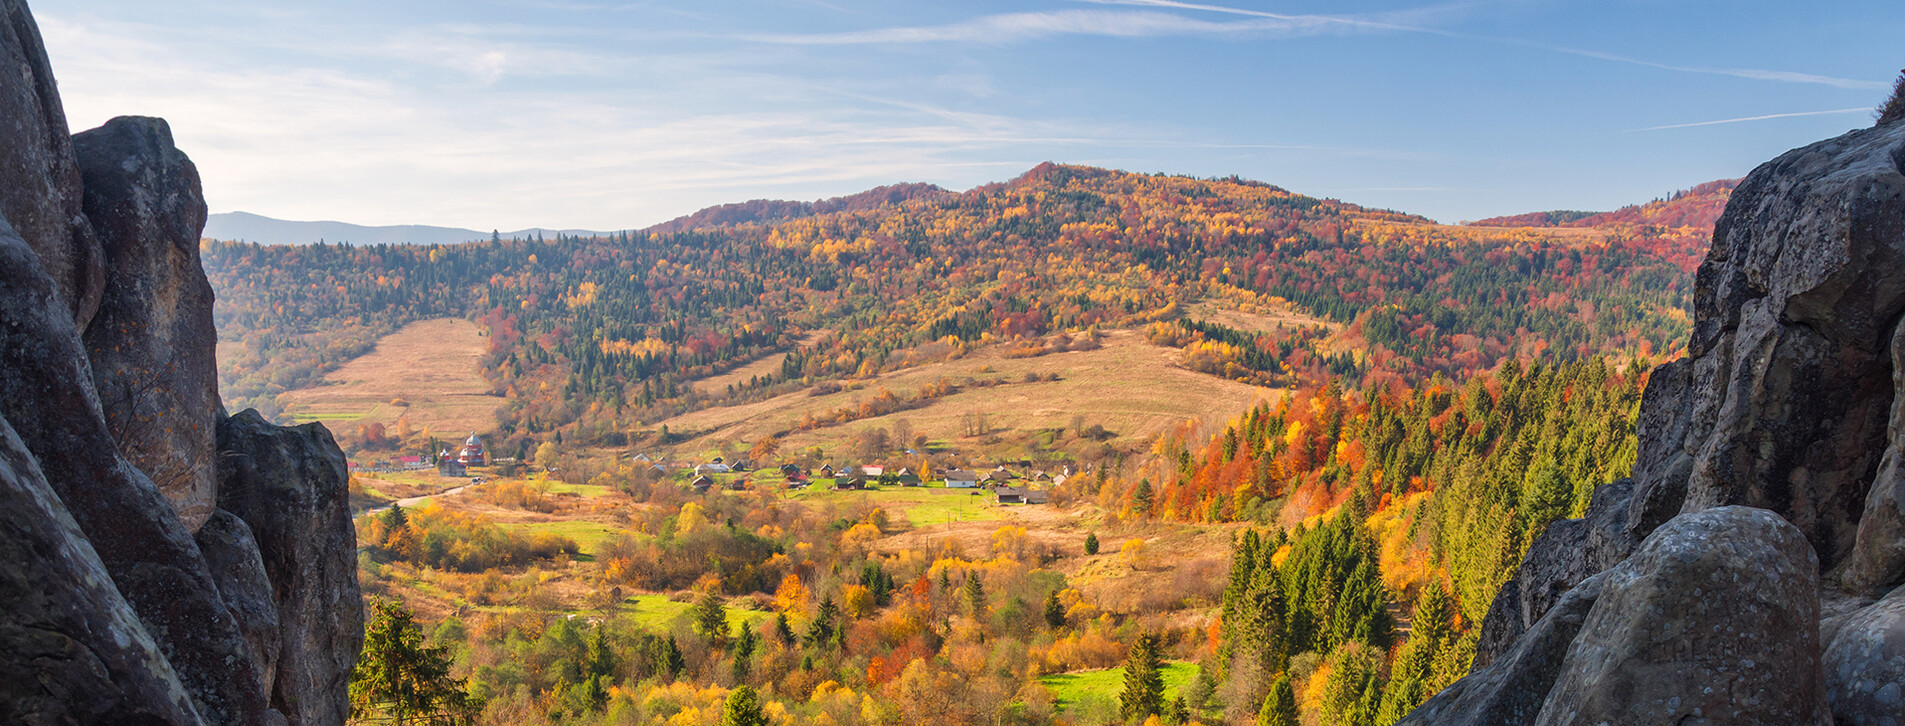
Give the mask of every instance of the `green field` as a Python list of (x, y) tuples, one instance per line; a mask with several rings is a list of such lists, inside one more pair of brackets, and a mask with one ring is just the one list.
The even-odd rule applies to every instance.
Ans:
[[(1089, 695), (1116, 700), (1123, 690), (1124, 667), (1113, 668), (1057, 674), (1041, 677), (1039, 682), (1052, 691), (1056, 707), (1062, 711), (1082, 697)], [(1181, 661), (1167, 661), (1161, 670), (1165, 687), (1164, 697), (1167, 703), (1174, 698), (1180, 688), (1188, 684), (1196, 676), (1197, 666), (1193, 663)]]
[(542, 481), (537, 484), (541, 487), (545, 487), (547, 492), (553, 494), (575, 494), (585, 498), (594, 498), (604, 496), (610, 493), (610, 488), (605, 486), (581, 484), (572, 484), (555, 481)]
[(559, 521), (542, 523), (504, 523), (500, 526), (513, 531), (547, 533), (568, 537), (576, 542), (582, 555), (580, 559), (591, 560), (603, 545), (621, 535), (622, 531), (608, 525), (590, 521)]
[[(674, 602), (667, 595), (645, 594), (629, 598), (632, 611), (625, 613), (632, 621), (650, 632), (665, 633), (669, 631), (671, 623), (678, 617), (685, 617), (693, 607), (693, 602)], [(727, 612), (727, 621), (731, 630), (739, 626), (753, 626), (772, 617), (770, 613), (728, 607)]]
[(992, 521), (1001, 519), (1000, 508), (990, 492), (977, 489), (950, 489), (942, 487), (884, 487), (862, 491), (833, 491), (825, 484), (817, 483), (810, 488), (789, 493), (788, 499), (816, 502), (830, 501), (847, 502), (862, 498), (895, 514), (900, 514), (915, 527), (923, 528), (955, 522)]

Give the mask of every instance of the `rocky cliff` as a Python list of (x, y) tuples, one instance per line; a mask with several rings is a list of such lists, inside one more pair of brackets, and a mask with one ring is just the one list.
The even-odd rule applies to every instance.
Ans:
[(1755, 170), (1733, 193), (1696, 280), (1695, 326), (1688, 357), (1656, 371), (1640, 411), (1638, 460), (1632, 478), (1601, 488), (1584, 519), (1557, 522), (1538, 538), (1487, 614), (1473, 672), (1403, 719), (1406, 724), (1630, 723), (1715, 724), (1905, 724), (1905, 465), (1905, 121), (1893, 121), (1789, 152)]
[(198, 238), (207, 214), (196, 170), (160, 119), (121, 117), (98, 129), (70, 137), (38, 30), (22, 0), (0, 0), (0, 241), (0, 501), (0, 722), (30, 724), (339, 724), (345, 719), (348, 675), (361, 643), (362, 621), (342, 454), (321, 426), (281, 429), (245, 414), (227, 420), (217, 397), (211, 289), (198, 262)]

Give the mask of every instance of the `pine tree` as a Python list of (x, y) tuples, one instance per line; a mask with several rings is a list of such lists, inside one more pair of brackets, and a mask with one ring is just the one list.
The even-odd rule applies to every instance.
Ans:
[(1099, 552), (1100, 546), (1099, 541), (1094, 532), (1088, 532), (1084, 545), (1084, 551), (1086, 555), (1095, 555)]
[(834, 637), (836, 624), (840, 616), (840, 612), (830, 595), (824, 597), (820, 606), (808, 628), (804, 639), (809, 646), (825, 647)]
[(1299, 726), (1299, 715), (1293, 686), (1287, 673), (1279, 676), (1273, 685), (1268, 695), (1264, 700), (1256, 718), (1256, 726)]
[(765, 715), (758, 695), (750, 686), (740, 685), (729, 693), (723, 704), (720, 726), (768, 726), (770, 722)]
[(1150, 514), (1154, 501), (1154, 493), (1151, 481), (1147, 478), (1141, 480), (1133, 492), (1131, 506), (1133, 511), (1142, 516)]
[(795, 641), (795, 636), (787, 619), (785, 611), (777, 614), (774, 626), (773, 635), (784, 645), (792, 645)]
[(725, 640), (729, 634), (725, 608), (720, 598), (711, 591), (703, 594), (694, 609), (693, 622), (693, 630), (711, 644), (717, 644)]
[(1121, 703), (1121, 717), (1128, 721), (1141, 720), (1159, 713), (1163, 706), (1162, 662), (1159, 643), (1155, 635), (1145, 634), (1140, 636), (1132, 647), (1125, 664), (1124, 687), (1120, 697)]
[(1066, 623), (1066, 615), (1057, 590), (1053, 589), (1049, 592), (1044, 604), (1043, 612), (1044, 618), (1049, 628), (1055, 629), (1064, 627)]
[(745, 682), (751, 671), (751, 659), (758, 645), (758, 641), (753, 628), (743, 624), (731, 652), (733, 660), (732, 666), (734, 679), (737, 684)]
[(372, 621), (366, 626), (364, 644), (349, 688), (353, 718), (365, 718), (380, 713), (398, 724), (442, 723), (451, 724), (472, 724), (480, 706), (466, 693), (464, 681), (449, 677), (451, 661), (445, 648), (424, 646), (424, 637), (411, 612), (399, 603), (379, 600), (372, 604)]
[(672, 635), (664, 639), (658, 638), (652, 641), (651, 649), (652, 667), (657, 676), (665, 681), (673, 681), (685, 669), (685, 659)]
[(968, 573), (963, 588), (962, 596), (972, 617), (976, 619), (983, 619), (986, 613), (987, 599), (986, 593), (980, 577), (977, 573)]

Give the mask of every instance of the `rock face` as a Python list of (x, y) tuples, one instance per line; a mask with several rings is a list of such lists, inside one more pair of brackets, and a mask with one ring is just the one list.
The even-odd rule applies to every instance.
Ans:
[(273, 585), (250, 526), (236, 515), (220, 509), (194, 534), (223, 601), (234, 618), (247, 645), (258, 680), (266, 693), (270, 692), (279, 662), (282, 641), (281, 624)]
[(151, 481), (118, 454), (93, 390), (91, 370), (77, 331), (54, 287), (30, 249), (0, 240), (0, 339), (0, 415), (10, 420), (43, 473), (89, 541), (126, 600), (143, 621), (195, 699), (201, 715), (216, 722), (254, 722), (266, 709), (262, 686), (256, 682), (246, 649), (190, 534)]
[(1818, 640), (1817, 560), (1797, 528), (1769, 511), (1743, 507), (1722, 507), (1678, 516), (1655, 531), (1632, 557), (1606, 573), (1598, 598), (1568, 650), (1535, 724), (1609, 723), (1734, 724), (1746, 723), (1785, 724), (1828, 723)]
[(105, 251), (107, 285), (98, 310), (85, 335), (95, 381), (110, 428), (126, 457), (153, 481), (192, 531), (211, 517), (216, 486), (215, 422), (221, 410), (217, 387), (212, 291), (199, 263), (198, 236), (207, 216), (197, 169), (173, 144), (169, 128), (161, 119), (122, 117), (73, 138), (85, 184), (83, 208)]
[(63, 109), (38, 30), (23, 0), (0, 0), (0, 84), (0, 139), (0, 190), (0, 214), (9, 220), (55, 282), (62, 305), (76, 325), (84, 329), (99, 304), (104, 280), (100, 247), (82, 212), (81, 176), (73, 153)]
[(0, 722), (32, 724), (280, 724), (279, 703), (301, 724), (341, 724), (348, 677), (362, 634), (341, 452), (321, 428), (281, 430), (261, 424), (225, 453), (270, 470), (239, 473), (229, 497), (220, 492), (217, 435), (222, 413), (216, 391), (212, 295), (196, 256), (206, 210), (196, 171), (158, 119), (123, 118), (71, 140), (37, 30), (22, 1), (0, 0), (0, 229)]
[(37, 463), (5, 419), (0, 417), (0, 532), (0, 595), (0, 705), (0, 722), (15, 724), (112, 723), (181, 725), (199, 723), (194, 707), (172, 669), (113, 584), (86, 539), (38, 470)]
[(356, 549), (348, 502), (348, 473), (344, 456), (321, 423), (288, 428), (271, 425), (251, 410), (222, 421), (219, 427), (220, 507), (243, 519), (257, 533), (258, 547), (285, 625), (281, 632), (282, 651), (273, 681), (272, 704), (294, 724), (340, 724), (348, 715), (348, 681), (363, 639), (362, 601), (356, 578)]
[(1824, 661), (1830, 688), (1827, 694), (1838, 726), (1905, 726), (1905, 662), (1905, 588), (1896, 588), (1888, 597), (1854, 614), (1838, 627), (1825, 652)]
[[(1537, 539), (1485, 618), (1473, 674), (1426, 704), (1446, 722), (1471, 722), (1487, 684), (1525, 676), (1501, 671), (1536, 667), (1508, 659), (1529, 641), (1553, 639), (1544, 619), (1593, 583), (1599, 602), (1569, 648), (1568, 662), (1547, 692), (1540, 723), (1831, 723), (1817, 704), (1826, 701), (1840, 723), (1905, 722), (1883, 679), (1899, 674), (1890, 628), (1900, 628), (1895, 597), (1857, 609), (1905, 583), (1905, 215), (1905, 122), (1894, 122), (1791, 151), (1755, 170), (1734, 192), (1697, 277), (1690, 356), (1656, 370), (1641, 405), (1637, 462), (1632, 479), (1598, 493), (1587, 518), (1557, 523)], [(1788, 528), (1739, 525), (1739, 535), (1690, 535), (1703, 516), (1747, 506), (1779, 518)], [(1727, 616), (1739, 643), (1701, 652), (1700, 624), (1717, 625), (1715, 608), (1740, 597), (1755, 608)], [(1816, 562), (1816, 586), (1804, 587), (1797, 555), (1799, 548)], [(1848, 614), (1821, 619), (1821, 602)], [(1819, 669), (1822, 628), (1832, 639)], [(1738, 561), (1701, 563), (1696, 554), (1706, 554)], [(1668, 544), (1667, 538), (1701, 543), (1697, 547)]]

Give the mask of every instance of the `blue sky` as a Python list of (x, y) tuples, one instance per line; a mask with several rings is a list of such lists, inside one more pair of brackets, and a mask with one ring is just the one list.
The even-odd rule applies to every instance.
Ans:
[(35, 9), (76, 131), (121, 114), (163, 115), (200, 167), (213, 211), (248, 211), (281, 218), (511, 229), (532, 226), (619, 229), (645, 226), (715, 203), (761, 198), (814, 199), (907, 180), (959, 189), (1010, 178), (1043, 160), (1202, 176), (1244, 175), (1299, 191), (1454, 221), (1553, 208), (1609, 209), (1717, 178), (1742, 175), (1774, 154), (1869, 123), (1905, 60), (1905, 4), (1894, 0), (1821, 3), (1669, 0), (1410, 2), (1063, 0), (1017, 2), (604, 0), (206, 2), (199, 0), (34, 0)]

